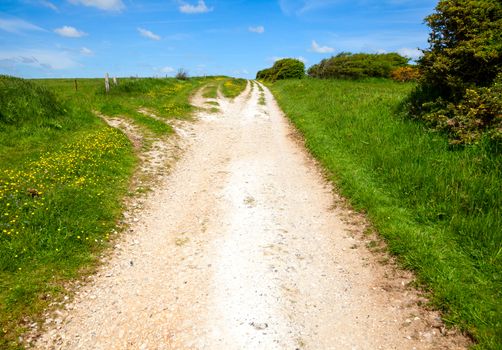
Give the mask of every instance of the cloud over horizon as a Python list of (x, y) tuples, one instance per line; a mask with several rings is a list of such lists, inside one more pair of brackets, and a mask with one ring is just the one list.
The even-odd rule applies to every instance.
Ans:
[(422, 51), (417, 48), (401, 48), (397, 50), (397, 51), (400, 55), (411, 59), (415, 61), (415, 60), (419, 59), (422, 55), (423, 54)]
[(64, 51), (39, 50), (33, 49), (27, 50), (0, 51), (0, 64), (10, 64), (16, 66), (30, 66), (36, 68), (55, 70), (63, 70), (78, 67), (79, 65), (70, 55), (68, 52)]
[(183, 2), (179, 7), (180, 12), (187, 14), (193, 14), (204, 13), (213, 11), (213, 8), (207, 7), (204, 0), (198, 0), (198, 1), (197, 5), (193, 5)]
[(334, 52), (334, 48), (326, 46), (321, 46), (314, 40), (313, 40), (311, 45), (311, 49), (310, 50), (317, 53), (330, 53)]

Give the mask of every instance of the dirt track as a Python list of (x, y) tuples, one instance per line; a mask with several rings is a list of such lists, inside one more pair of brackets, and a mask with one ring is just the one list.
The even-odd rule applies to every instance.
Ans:
[[(130, 218), (131, 229), (117, 245), (110, 260), (92, 282), (78, 291), (74, 301), (55, 316), (56, 321), (38, 340), (35, 348), (90, 349), (438, 349), (464, 349), (467, 343), (463, 338), (444, 329), (436, 314), (420, 308), (417, 303), (423, 300), (417, 292), (408, 286), (410, 275), (376, 262), (378, 257), (367, 250), (363, 238), (357, 233), (364, 225), (342, 205), (337, 205), (336, 197), (315, 164), (306, 153), (267, 89), (265, 88), (266, 106), (258, 105), (260, 92), (256, 84), (248, 84), (246, 91), (233, 101), (219, 97), (220, 114), (201, 113), (199, 121), (180, 131), (186, 151), (168, 174), (162, 176), (157, 189), (149, 195), (140, 214)], [(202, 106), (205, 101), (198, 95), (194, 103)]]

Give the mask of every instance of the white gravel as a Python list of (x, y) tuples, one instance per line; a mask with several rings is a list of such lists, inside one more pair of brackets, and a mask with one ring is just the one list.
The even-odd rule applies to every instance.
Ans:
[[(383, 256), (370, 253), (365, 246), (367, 241), (359, 233), (364, 227), (364, 221), (341, 204), (318, 168), (305, 151), (296, 133), (284, 117), (269, 91), (265, 87), (266, 107), (258, 104), (260, 92), (255, 83), (249, 84), (245, 92), (233, 101), (218, 97), (221, 113), (214, 114), (201, 113), (199, 121), (182, 132), (186, 149), (183, 156), (160, 180), (157, 188), (148, 196), (139, 215), (131, 219), (131, 230), (112, 252), (112, 256), (90, 283), (80, 288), (74, 299), (36, 342), (35, 349), (335, 349), (465, 349), (469, 342), (454, 331), (445, 330), (437, 315), (418, 306), (423, 299), (418, 292), (409, 287), (410, 274), (400, 271), (391, 263), (384, 266), (376, 261)], [(204, 102), (199, 94), (193, 102), (201, 106)]]

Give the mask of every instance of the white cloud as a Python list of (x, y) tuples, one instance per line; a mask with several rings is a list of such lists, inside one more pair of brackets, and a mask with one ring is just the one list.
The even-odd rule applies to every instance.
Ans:
[(252, 32), (256, 33), (261, 34), (265, 32), (265, 28), (262, 26), (258, 26), (254, 27), (250, 27), (247, 29), (251, 32)]
[(57, 6), (51, 2), (50, 1), (42, 0), (38, 3), (43, 6), (52, 9), (54, 11), (58, 12), (59, 10)]
[(33, 24), (23, 20), (19, 19), (4, 19), (0, 18), (0, 29), (8, 32), (15, 33), (19, 33), (25, 31), (42, 31), (45, 30)]
[(415, 48), (401, 48), (397, 50), (397, 54), (398, 53), (403, 56), (409, 58), (413, 60), (417, 60), (418, 59), (422, 56), (422, 52), (419, 49)]
[(144, 37), (154, 40), (159, 40), (162, 38), (158, 35), (157, 35), (150, 31), (143, 28), (137, 28), (138, 32)]
[(109, 11), (119, 11), (125, 8), (125, 6), (122, 1), (123, 0), (69, 0), (72, 4), (77, 5), (82, 5), (90, 7), (95, 7), (102, 10)]
[(95, 53), (92, 50), (86, 47), (83, 47), (80, 49), (80, 53), (83, 55), (87, 56), (91, 56)]
[(207, 7), (204, 0), (198, 0), (198, 1), (197, 5), (193, 5), (186, 3), (182, 3), (182, 4), (179, 8), (180, 12), (188, 14), (191, 14), (204, 13), (212, 11), (213, 10), (212, 6), (211, 8)]
[(39, 68), (54, 70), (63, 70), (79, 66), (78, 62), (73, 59), (67, 51), (32, 50), (19, 50), (15, 51), (0, 51), (0, 62), (12, 66), (29, 66)]
[(174, 68), (169, 66), (165, 66), (160, 69), (160, 72), (165, 73), (171, 73), (175, 71), (175, 69)]
[(71, 26), (63, 26), (63, 27), (55, 29), (54, 28), (54, 32), (64, 37), (77, 38), (87, 35), (87, 33), (80, 31), (75, 28)]
[(319, 44), (314, 40), (313, 39), (311, 47), (311, 51), (318, 53), (329, 53), (334, 52), (334, 48), (326, 46), (319, 46)]

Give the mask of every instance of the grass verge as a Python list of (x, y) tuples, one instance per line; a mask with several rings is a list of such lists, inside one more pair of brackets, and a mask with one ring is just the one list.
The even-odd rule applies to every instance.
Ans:
[[(128, 139), (121, 133), (106, 126), (89, 111), (69, 102), (61, 102), (61, 98), (38, 85), (28, 81), (0, 76), (1, 83), (18, 91), (18, 96), (6, 96), (7, 88), (0, 91), (3, 96), (22, 118), (17, 117), (5, 109), (5, 105), (0, 106), (0, 114), (14, 116), (0, 121), (0, 344), (1, 349), (20, 349), (17, 338), (24, 331), (27, 321), (61, 296), (65, 281), (78, 275), (83, 266), (91, 266), (96, 260), (96, 255), (106, 243), (121, 210), (121, 198), (127, 191), (128, 181), (136, 162)], [(38, 101), (53, 101), (49, 104), (44, 103), (37, 107)], [(33, 113), (34, 108), (45, 113)]]
[[(18, 339), (32, 320), (36, 320), (43, 310), (63, 296), (68, 281), (92, 270), (115, 229), (122, 209), (122, 198), (127, 194), (130, 179), (137, 162), (131, 143), (121, 132), (109, 127), (93, 114), (92, 109), (108, 115), (118, 115), (130, 119), (147, 133), (157, 136), (169, 134), (172, 130), (162, 119), (177, 118), (190, 119), (192, 110), (188, 98), (195, 89), (210, 80), (195, 78), (184, 81), (173, 79), (119, 79), (119, 86), (112, 86), (110, 93), (105, 95), (102, 79), (78, 79), (76, 90), (74, 79), (40, 80), (32, 81), (0, 76), (0, 326), (0, 349), (21, 349)], [(137, 112), (141, 107), (155, 114), (156, 118)]]
[(277, 81), (271, 88), (281, 107), (305, 137), (306, 145), (314, 156), (329, 170), (333, 181), (355, 208), (366, 212), (373, 225), (387, 241), (391, 253), (397, 255), (402, 265), (416, 271), (419, 283), (431, 292), (431, 303), (444, 312), (444, 322), (456, 325), (473, 336), (477, 342), (474, 349), (499, 349), (502, 342), (502, 287), (501, 283), (502, 233), (502, 158), (486, 144), (463, 148), (451, 148), (445, 135), (430, 132), (422, 125), (398, 115), (398, 107), (413, 86), (385, 80), (351, 81), (305, 79), (299, 80)]

